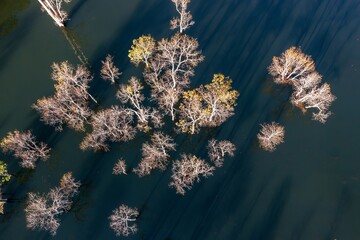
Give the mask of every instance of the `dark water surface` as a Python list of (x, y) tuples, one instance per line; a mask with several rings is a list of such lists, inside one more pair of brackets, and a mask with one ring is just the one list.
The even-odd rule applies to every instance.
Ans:
[[(122, 156), (131, 168), (135, 166), (141, 159), (140, 144), (149, 137), (141, 134), (133, 141), (126, 144), (113, 144), (109, 153), (80, 152), (78, 145), (85, 134), (66, 129), (61, 134), (39, 122), (39, 115), (29, 107), (40, 97), (50, 95), (54, 92), (50, 66), (53, 61), (68, 60), (74, 64), (80, 63), (61, 30), (56, 27), (48, 16), (40, 11), (37, 0), (21, 8), (16, 5), (9, 15), (16, 18), (16, 23), (8, 34), (0, 37), (0, 138), (4, 137), (7, 131), (32, 129), (39, 139), (47, 142), (53, 148), (51, 158), (46, 162), (40, 162), (35, 171), (21, 170), (16, 160), (9, 156), (0, 155), (17, 177), (4, 189), (13, 202), (6, 205), (6, 214), (0, 217), (0, 239), (52, 239), (48, 233), (27, 230), (25, 226), (24, 206), (27, 191), (44, 192), (57, 185), (61, 175), (70, 170), (84, 185), (72, 211), (61, 216), (61, 225), (55, 239), (115, 239), (107, 218), (113, 209), (123, 203), (141, 209), (141, 216), (138, 222), (139, 233), (127, 239), (191, 240), (238, 239), (360, 239), (360, 106), (360, 0), (194, 0), (189, 7), (197, 24), (187, 33), (197, 38), (206, 57), (191, 82), (194, 87), (211, 80), (212, 74), (221, 72), (234, 79), (234, 86), (241, 94), (235, 115), (221, 127), (203, 131), (195, 137), (176, 136), (178, 152), (172, 157), (177, 158), (180, 151), (205, 156), (207, 139), (213, 137), (232, 140), (237, 146), (236, 157), (227, 160), (222, 168), (216, 170), (214, 176), (202, 181), (183, 197), (176, 195), (174, 190), (168, 188), (170, 169), (140, 179), (135, 176), (111, 176), (112, 166)], [(127, 53), (133, 38), (150, 33), (158, 39), (172, 35), (167, 23), (175, 13), (171, 0), (74, 0), (69, 7), (71, 20), (68, 25), (71, 35), (82, 49), (94, 72), (98, 74), (100, 61), (108, 53), (114, 54), (116, 63), (123, 70), (122, 82), (140, 71), (129, 63)], [(302, 114), (288, 103), (289, 90), (273, 84), (266, 71), (272, 56), (277, 55), (292, 45), (297, 45), (314, 58), (318, 70), (331, 85), (333, 93), (338, 97), (331, 109), (335, 114), (323, 125)], [(279, 121), (286, 129), (285, 142), (273, 153), (263, 152), (257, 148), (256, 137), (260, 122)], [(113, 97), (117, 89), (102, 81), (96, 76), (90, 90), (105, 108), (118, 102)], [(6, 2), (0, 0), (0, 9)]]

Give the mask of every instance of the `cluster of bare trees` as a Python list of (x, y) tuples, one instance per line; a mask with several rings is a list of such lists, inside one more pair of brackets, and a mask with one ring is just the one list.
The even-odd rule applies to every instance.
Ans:
[(170, 156), (168, 152), (175, 149), (175, 145), (176, 145), (171, 137), (160, 132), (155, 132), (151, 137), (151, 143), (147, 142), (143, 144), (142, 149), (142, 159), (137, 168), (133, 169), (134, 173), (141, 177), (150, 174), (153, 169), (159, 169), (163, 171), (165, 170), (168, 164), (169, 158)]
[(17, 158), (21, 158), (20, 166), (27, 168), (34, 169), (36, 166), (36, 161), (40, 159), (44, 161), (48, 159), (50, 150), (45, 143), (41, 142), (37, 142), (31, 131), (21, 132), (16, 130), (12, 132), (9, 132), (6, 137), (1, 140), (0, 147), (4, 153), (11, 153)]
[(300, 48), (292, 47), (283, 52), (280, 57), (274, 57), (271, 64), (268, 68), (269, 72), (274, 78), (275, 83), (282, 84), (287, 84), (291, 85), (293, 89), (293, 93), (291, 97), (291, 103), (301, 109), (304, 113), (309, 109), (314, 109), (318, 111), (312, 113), (313, 119), (322, 123), (326, 122), (328, 118), (332, 113), (328, 110), (333, 102), (336, 98), (331, 92), (330, 84), (326, 83), (321, 85), (322, 76), (315, 71), (315, 64), (311, 57), (303, 53)]
[(277, 145), (278, 145), (284, 142), (284, 138), (285, 132), (284, 127), (278, 124), (278, 123), (273, 122), (269, 124), (261, 124), (261, 129), (257, 136), (259, 142), (259, 146), (263, 149), (271, 152), (275, 150), (276, 150)]
[(60, 182), (60, 186), (49, 190), (51, 191), (46, 194), (39, 194), (30, 192), (28, 195), (27, 205), (25, 209), (27, 227), (33, 230), (36, 229), (48, 231), (53, 235), (55, 235), (60, 225), (59, 215), (63, 214), (71, 209), (72, 202), (72, 198), (77, 194), (80, 186), (80, 182), (76, 182), (71, 173), (70, 172), (63, 175)]
[(38, 100), (32, 107), (39, 112), (41, 116), (41, 120), (50, 126), (54, 126), (57, 130), (61, 131), (64, 124), (66, 124), (70, 127), (78, 131), (84, 131), (88, 118), (92, 115), (92, 111), (89, 107), (89, 101), (90, 99), (97, 103), (97, 102), (88, 92), (89, 87), (88, 84), (93, 79), (88, 69), (84, 66), (80, 65), (74, 68), (69, 62), (65, 61), (60, 63), (54, 63), (52, 66), (53, 71), (51, 76), (55, 83), (55, 94), (50, 97), (44, 97)]
[(135, 222), (140, 214), (136, 208), (131, 208), (123, 204), (118, 208), (116, 208), (113, 212), (113, 214), (109, 217), (110, 221), (110, 228), (112, 228), (115, 232), (116, 236), (127, 236), (131, 234), (133, 234), (137, 232), (137, 226)]

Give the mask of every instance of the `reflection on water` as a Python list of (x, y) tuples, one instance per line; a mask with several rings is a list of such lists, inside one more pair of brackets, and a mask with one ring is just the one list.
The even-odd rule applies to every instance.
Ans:
[(0, 37), (2, 37), (10, 33), (17, 25), (18, 20), (17, 19), (16, 14), (21, 11), (25, 9), (29, 4), (29, 0), (0, 0)]

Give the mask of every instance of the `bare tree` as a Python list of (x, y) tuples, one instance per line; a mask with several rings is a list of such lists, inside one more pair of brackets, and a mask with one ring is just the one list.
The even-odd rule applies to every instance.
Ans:
[(72, 1), (70, 0), (38, 0), (42, 7), (42, 10), (47, 12), (49, 15), (55, 22), (59, 27), (64, 27), (64, 23), (67, 19), (68, 15), (62, 8), (63, 3), (69, 3)]
[(179, 14), (179, 17), (175, 17), (171, 20), (170, 25), (171, 25), (171, 29), (174, 29), (179, 28), (180, 33), (187, 29), (195, 23), (192, 19), (192, 16), (188, 10), (187, 12), (187, 4), (190, 3), (190, 0), (170, 0), (175, 4), (176, 10)]
[(40, 113), (42, 121), (49, 125), (54, 126), (57, 130), (61, 131), (64, 124), (66, 124), (70, 127), (78, 131), (85, 131), (85, 124), (92, 113), (91, 109), (89, 107), (89, 99), (91, 99), (97, 104), (96, 100), (89, 94), (88, 90), (89, 86), (88, 85), (92, 78), (89, 71), (83, 66), (78, 66), (75, 68), (66, 61), (59, 64), (55, 62), (52, 66), (53, 70), (52, 74), (52, 78), (55, 82), (55, 93), (53, 96), (40, 99), (32, 107)]
[(228, 155), (232, 157), (234, 156), (234, 152), (236, 151), (236, 146), (232, 143), (231, 142), (226, 140), (220, 141), (214, 140), (216, 139), (213, 139), (209, 140), (207, 148), (209, 157), (216, 167), (221, 167), (223, 164), (225, 156)]
[(44, 161), (48, 159), (50, 150), (45, 143), (41, 142), (37, 142), (31, 131), (21, 132), (17, 131), (9, 132), (5, 138), (1, 141), (0, 146), (4, 153), (13, 153), (14, 156), (21, 159), (20, 165), (25, 168), (35, 169), (36, 165), (35, 164), (38, 159), (40, 159)]
[(136, 77), (132, 77), (129, 81), (129, 84), (125, 85), (121, 85), (119, 90), (117, 93), (117, 98), (124, 104), (128, 102), (135, 108), (129, 108), (128, 110), (133, 112), (137, 116), (138, 122), (138, 128), (146, 133), (150, 129), (149, 122), (151, 119), (154, 127), (159, 127), (163, 125), (162, 118), (161, 114), (156, 110), (148, 107), (144, 107), (142, 103), (145, 99), (143, 93), (142, 95), (143, 86), (140, 82)]
[(278, 123), (273, 122), (270, 124), (261, 124), (262, 129), (261, 127), (260, 133), (257, 134), (258, 141), (261, 148), (267, 151), (274, 152), (272, 151), (276, 150), (277, 145), (278, 145), (284, 142), (284, 136), (285, 132), (284, 127), (278, 124)]
[(293, 93), (291, 100), (292, 103), (297, 106), (304, 112), (305, 112), (309, 109), (313, 108), (319, 111), (313, 113), (313, 119), (322, 123), (325, 123), (327, 119), (332, 113), (328, 110), (332, 103), (336, 98), (331, 92), (330, 84), (326, 83), (320, 86), (320, 87), (316, 86), (307, 91), (301, 89), (298, 91)]
[(189, 77), (194, 75), (194, 69), (204, 58), (198, 48), (198, 44), (197, 40), (186, 35), (177, 33), (169, 39), (162, 39), (158, 44), (155, 55), (150, 60), (149, 67), (146, 69), (144, 74), (145, 80), (152, 88), (152, 98), (158, 100), (159, 106), (169, 114), (173, 121), (175, 118), (175, 105), (179, 99), (178, 95), (182, 92), (183, 88), (188, 87), (189, 83)]
[(160, 132), (152, 134), (151, 140), (151, 144), (147, 142), (143, 144), (142, 149), (142, 159), (137, 168), (133, 169), (133, 172), (137, 174), (138, 176), (142, 177), (150, 174), (152, 170), (157, 168), (163, 171), (165, 170), (169, 160), (170, 156), (168, 152), (171, 150), (175, 150), (175, 145), (176, 145), (171, 137)]
[(219, 126), (234, 114), (234, 106), (236, 105), (236, 101), (239, 95), (238, 91), (232, 89), (231, 84), (232, 80), (226, 77), (222, 74), (215, 74), (211, 83), (193, 90), (183, 92), (182, 99), (179, 108), (179, 120), (176, 124), (181, 130), (183, 132), (194, 134), (198, 132), (200, 127), (205, 127), (203, 126), (212, 127)]
[(134, 39), (130, 50), (129, 51), (129, 55), (130, 61), (136, 65), (137, 66), (142, 62), (146, 64), (146, 67), (150, 66), (148, 61), (149, 59), (152, 55), (155, 50), (155, 41), (151, 35), (144, 36), (144, 35), (136, 39)]
[(103, 61), (101, 61), (102, 65), (101, 74), (102, 79), (111, 81), (112, 84), (116, 83), (115, 82), (115, 80), (119, 79), (119, 76), (123, 73), (119, 72), (119, 68), (116, 67), (113, 62), (113, 57), (109, 54), (105, 57), (107, 58)]
[(175, 188), (176, 192), (181, 195), (185, 195), (186, 191), (191, 189), (195, 181), (200, 182), (200, 176), (207, 177), (212, 175), (215, 168), (206, 163), (205, 161), (193, 155), (185, 155), (185, 154), (181, 156), (181, 160), (178, 160), (173, 163), (171, 181), (169, 185), (170, 187)]
[(139, 216), (139, 211), (135, 208), (131, 208), (123, 204), (120, 207), (113, 210), (113, 214), (109, 217), (110, 221), (110, 226), (115, 232), (116, 236), (127, 236), (131, 234), (135, 234), (137, 231), (137, 226), (135, 222)]
[(275, 83), (282, 84), (292, 84), (292, 82), (296, 81), (301, 78), (306, 76), (311, 73), (315, 71), (315, 64), (310, 55), (305, 55), (300, 48), (292, 47), (283, 52), (280, 57), (273, 57), (272, 63), (268, 68), (269, 72), (274, 78)]
[(134, 138), (136, 133), (136, 129), (132, 126), (133, 122), (133, 112), (128, 109), (125, 109), (121, 107), (114, 106), (109, 109), (102, 110), (93, 115), (90, 123), (93, 129), (94, 130), (83, 139), (80, 145), (81, 150), (92, 149), (95, 151), (101, 150), (108, 151), (109, 147), (107, 142), (125, 142), (130, 140)]
[(64, 174), (60, 182), (60, 186), (49, 190), (51, 191), (45, 195), (41, 195), (39, 194), (30, 192), (28, 195), (28, 199), (26, 209), (25, 207), (26, 223), (27, 227), (33, 230), (36, 229), (48, 231), (53, 235), (55, 235), (60, 224), (60, 220), (58, 216), (70, 210), (72, 203), (72, 199), (78, 192), (80, 186), (80, 182), (76, 182), (71, 172)]
[(126, 169), (127, 167), (125, 161), (123, 159), (119, 159), (115, 165), (114, 165), (112, 174), (117, 175), (123, 174), (127, 175), (127, 171)]

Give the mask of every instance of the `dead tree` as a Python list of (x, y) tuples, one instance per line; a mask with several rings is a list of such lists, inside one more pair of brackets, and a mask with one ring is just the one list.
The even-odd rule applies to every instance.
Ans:
[(159, 169), (163, 172), (167, 167), (170, 155), (168, 151), (175, 150), (175, 145), (176, 145), (171, 137), (160, 132), (152, 134), (151, 140), (151, 144), (147, 142), (143, 144), (142, 149), (142, 159), (138, 166), (132, 171), (140, 177), (150, 174), (153, 169)]
[(193, 25), (194, 25), (195, 22), (192, 20), (192, 16), (188, 10), (187, 12), (187, 6), (189, 2), (190, 4), (190, 0), (171, 0), (175, 5), (177, 11), (179, 15), (179, 17), (175, 17), (171, 20), (170, 25), (172, 30), (173, 29), (179, 28), (179, 32), (181, 33)]
[(119, 76), (123, 73), (119, 72), (119, 68), (116, 67), (113, 62), (113, 58), (110, 54), (108, 55), (107, 55), (105, 60), (100, 62), (102, 63), (101, 74), (100, 74), (102, 79), (105, 80), (109, 80), (113, 85), (115, 82), (115, 80), (119, 79)]
[(50, 150), (45, 143), (41, 142), (37, 142), (31, 131), (21, 132), (16, 130), (12, 132), (9, 132), (5, 138), (1, 141), (0, 146), (4, 153), (11, 153), (17, 158), (21, 158), (20, 166), (27, 168), (34, 169), (36, 166), (36, 162), (40, 159), (44, 161), (48, 159)]
[(80, 146), (81, 150), (92, 149), (95, 151), (101, 150), (108, 151), (109, 149), (108, 142), (125, 142), (130, 140), (134, 138), (137, 130), (133, 126), (133, 112), (128, 109), (125, 109), (121, 107), (114, 106), (109, 109), (102, 110), (93, 115), (90, 124), (94, 130), (87, 135), (81, 143)]
[(278, 124), (278, 123), (273, 122), (270, 124), (261, 124), (261, 128), (260, 133), (256, 134), (259, 142), (259, 146), (263, 149), (267, 151), (273, 152), (275, 150), (278, 145), (284, 142), (284, 136), (285, 132), (284, 127)]
[(49, 15), (55, 22), (59, 27), (64, 27), (64, 23), (67, 19), (68, 21), (68, 14), (62, 8), (63, 3), (69, 3), (72, 1), (70, 0), (38, 0), (42, 7), (42, 10), (47, 12)]
[(52, 236), (56, 235), (57, 230), (60, 225), (59, 215), (63, 214), (71, 209), (72, 202), (72, 198), (77, 194), (80, 186), (80, 182), (76, 182), (71, 173), (65, 173), (60, 182), (60, 186), (49, 190), (51, 191), (44, 195), (39, 194), (30, 192), (28, 195), (27, 205), (25, 209), (26, 221), (27, 228), (34, 230), (37, 229), (42, 230), (49, 231)]
[(139, 211), (135, 208), (131, 208), (123, 204), (120, 207), (113, 210), (113, 214), (109, 217), (110, 221), (110, 228), (112, 228), (115, 232), (116, 236), (127, 236), (131, 234), (135, 234), (137, 231), (137, 226), (135, 222), (139, 216)]
[(212, 175), (215, 168), (206, 163), (204, 160), (200, 159), (193, 155), (187, 155), (183, 154), (180, 161), (179, 159), (173, 163), (171, 181), (169, 185), (170, 187), (175, 188), (177, 194), (185, 195), (186, 191), (191, 189), (194, 183), (200, 181), (200, 176), (207, 177)]
[(129, 80), (129, 84), (121, 85), (119, 90), (117, 93), (117, 98), (124, 104), (129, 102), (133, 108), (128, 108), (128, 110), (133, 112), (137, 118), (137, 128), (145, 132), (150, 131), (150, 126), (149, 121), (152, 121), (154, 127), (159, 127), (163, 125), (162, 116), (158, 110), (143, 106), (144, 96), (142, 93), (143, 86), (139, 80), (135, 77), (133, 77)]
[(231, 142), (226, 140), (220, 141), (214, 140), (216, 139), (210, 139), (208, 143), (207, 150), (208, 148), (208, 155), (211, 161), (212, 162), (213, 162), (216, 167), (220, 167), (223, 165), (224, 159), (226, 155), (233, 157), (236, 150), (236, 146), (232, 143)]
[(65, 123), (70, 127), (78, 131), (84, 131), (88, 118), (91, 116), (92, 112), (89, 106), (89, 100), (91, 99), (97, 104), (96, 100), (88, 93), (89, 86), (88, 85), (92, 78), (89, 71), (83, 66), (78, 66), (75, 68), (66, 61), (59, 64), (55, 62), (52, 66), (53, 70), (52, 74), (52, 78), (55, 82), (55, 94), (50, 97), (44, 97), (38, 100), (32, 107), (40, 113), (42, 121), (51, 126), (54, 126), (57, 130), (61, 131)]
[(117, 175), (118, 175), (122, 174), (127, 175), (127, 171), (126, 169), (127, 167), (125, 161), (123, 159), (119, 159), (115, 165), (114, 165), (112, 174)]

